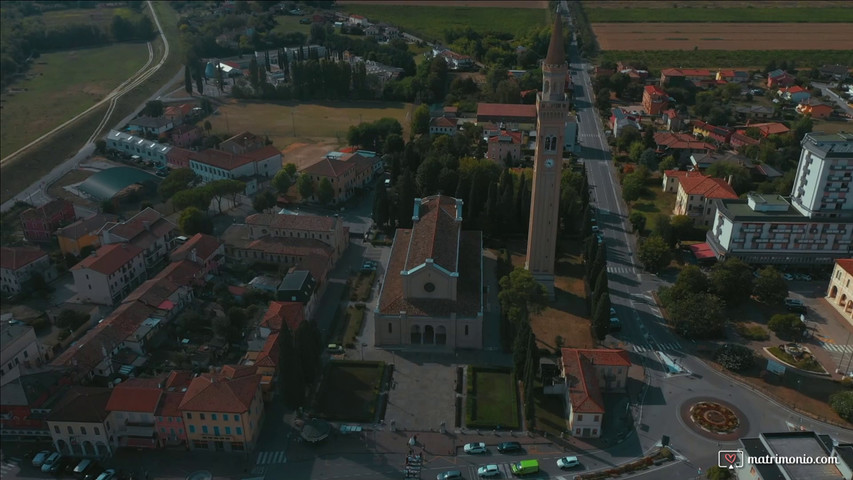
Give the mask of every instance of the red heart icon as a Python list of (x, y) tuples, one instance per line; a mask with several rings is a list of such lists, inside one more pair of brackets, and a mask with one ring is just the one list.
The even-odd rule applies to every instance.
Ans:
[(737, 458), (737, 454), (725, 454), (724, 457), (727, 462), (731, 464), (733, 464), (736, 462)]

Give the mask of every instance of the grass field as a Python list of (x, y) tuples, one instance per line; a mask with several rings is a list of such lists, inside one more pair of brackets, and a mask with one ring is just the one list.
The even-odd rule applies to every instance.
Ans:
[(300, 24), (299, 22), (302, 17), (289, 15), (285, 15), (283, 16), (277, 16), (276, 19), (277, 26), (273, 30), (274, 32), (284, 34), (295, 32), (299, 32), (309, 36), (311, 24)]
[(384, 362), (330, 361), (327, 367), (315, 406), (316, 413), (323, 418), (330, 420), (336, 420), (356, 422), (374, 422), (378, 394), (385, 366)]
[(444, 41), (444, 32), (449, 29), (463, 29), (469, 27), (478, 32), (505, 32), (515, 36), (526, 32), (532, 28), (546, 25), (549, 17), (548, 9), (520, 8), (434, 7), (421, 6), (379, 5), (356, 3), (345, 5), (348, 12), (365, 16), (375, 22), (387, 22), (398, 26), (403, 30), (429, 41)]
[(109, 46), (43, 54), (29, 70), (26, 78), (16, 82), (11, 88), (15, 93), (2, 95), (3, 108), (0, 119), (4, 127), (0, 133), (0, 156), (4, 157), (46, 132), (93, 105), (144, 65), (148, 58), (148, 51), (144, 43), (134, 44), (117, 44)]
[(79, 9), (75, 8), (49, 11), (39, 17), (44, 23), (46, 28), (56, 27), (61, 25), (80, 24), (93, 25), (108, 31), (111, 25), (113, 17), (121, 11), (127, 12), (127, 8), (97, 8), (93, 9), (83, 8)]
[(827, 64), (853, 64), (853, 55), (850, 51), (792, 50), (745, 50), (737, 51), (715, 50), (700, 50), (696, 51), (690, 50), (615, 50), (601, 52), (594, 61), (598, 63), (609, 61), (624, 61), (630, 64), (641, 64), (654, 71), (672, 67), (691, 68), (731, 68), (736, 65), (740, 68), (763, 68), (772, 61), (786, 60), (795, 62), (798, 67), (812, 67)]
[(346, 144), (346, 134), (349, 127), (364, 122), (371, 122), (383, 117), (390, 117), (399, 120), (404, 130), (404, 138), (407, 138), (410, 124), (407, 117), (412, 108), (411, 104), (388, 102), (362, 102), (304, 103), (291, 102), (269, 103), (238, 101), (233, 100), (219, 107), (219, 114), (209, 118), (214, 133), (225, 132), (237, 133), (244, 130), (249, 130), (256, 134), (269, 136), (276, 147), (283, 148), (295, 142), (315, 143), (334, 140), (341, 145)]
[[(513, 374), (507, 370), (502, 370), (469, 366), (468, 371), (468, 378), (469, 386), (473, 386), (474, 399), (468, 402), (467, 428), (490, 428), (517, 429), (519, 425), (518, 402)], [(472, 393), (470, 387), (468, 393)]]
[(853, 22), (853, 9), (842, 7), (813, 8), (807, 7), (775, 8), (748, 8), (739, 7), (717, 8), (601, 8), (591, 7), (589, 3), (585, 3), (584, 8), (590, 23), (621, 22), (719, 22), (803, 23)]
[(655, 221), (654, 219), (660, 214), (671, 216), (675, 205), (676, 198), (676, 194), (663, 191), (661, 187), (661, 178), (650, 178), (646, 185), (646, 190), (639, 200), (631, 203), (630, 208), (632, 212), (635, 211), (641, 212), (646, 218), (646, 229), (651, 230)]
[(700, 24), (686, 23), (636, 23), (628, 25), (621, 23), (596, 23), (592, 25), (601, 50), (646, 50), (650, 49), (667, 50), (788, 50), (796, 48), (802, 50), (853, 50), (853, 24), (849, 23), (704, 23)]

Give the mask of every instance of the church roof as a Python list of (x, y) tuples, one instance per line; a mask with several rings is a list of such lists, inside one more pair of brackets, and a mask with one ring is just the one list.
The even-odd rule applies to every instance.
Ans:
[(544, 63), (550, 65), (558, 65), (566, 63), (566, 58), (564, 44), (564, 40), (562, 32), (562, 18), (558, 13), (555, 17), (555, 21), (546, 58)]

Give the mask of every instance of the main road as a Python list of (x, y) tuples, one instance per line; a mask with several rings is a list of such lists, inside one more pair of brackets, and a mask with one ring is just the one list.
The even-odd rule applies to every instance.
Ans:
[[(644, 272), (635, 255), (637, 248), (635, 237), (630, 232), (627, 208), (621, 197), (621, 192), (604, 129), (596, 111), (590, 76), (591, 64), (585, 63), (573, 39), (569, 51), (569, 66), (573, 81), (574, 99), (579, 125), (579, 139), (592, 193), (591, 202), (597, 209), (597, 223), (604, 233), (608, 254), (607, 269), (611, 299), (623, 324), (623, 330), (614, 337), (608, 337), (607, 342), (631, 351), (632, 362), (646, 365), (646, 387), (640, 398), (632, 399), (637, 427), (635, 432), (644, 451), (659, 443), (664, 435), (669, 437), (672, 446), (680, 454), (683, 461), (672, 467), (674, 478), (691, 478), (715, 463), (717, 449), (737, 447), (737, 442), (719, 442), (698, 434), (682, 420), (678, 410), (700, 398), (714, 398), (736, 405), (743, 413), (747, 424), (744, 436), (756, 436), (762, 432), (783, 431), (800, 427), (831, 435), (838, 441), (853, 441), (853, 432), (802, 417), (745, 385), (731, 379), (684, 352), (689, 341), (675, 335), (666, 326), (651, 296), (664, 282), (656, 276)], [(664, 362), (669, 360), (675, 362), (683, 372), (670, 374)], [(617, 456), (622, 446), (618, 445), (607, 451)]]

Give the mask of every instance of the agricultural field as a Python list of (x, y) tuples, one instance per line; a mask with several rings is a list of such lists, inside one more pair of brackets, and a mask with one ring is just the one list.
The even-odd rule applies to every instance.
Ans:
[(778, 62), (782, 60), (793, 62), (800, 67), (813, 67), (825, 64), (853, 64), (853, 52), (840, 50), (749, 50), (690, 50), (634, 50), (626, 51), (622, 50), (602, 51), (596, 57), (596, 63), (625, 61), (632, 64), (641, 64), (654, 71), (675, 66), (683, 68), (724, 68), (763, 69), (771, 62)]
[[(695, 7), (679, 8), (636, 8), (633, 1), (630, 6), (623, 8), (600, 8), (601, 3), (584, 3), (584, 8), (590, 23), (628, 22), (633, 23), (701, 23), (724, 22), (763, 23), (842, 23), (853, 22), (853, 9), (846, 7), (836, 7), (816, 8), (812, 6), (783, 8), (766, 7), (763, 1), (760, 8), (731, 6), (732, 1), (718, 4), (713, 8), (699, 8)], [(662, 5), (671, 6), (671, 2), (658, 2)]]
[(42, 54), (29, 69), (24, 79), (17, 81), (0, 98), (2, 105), (0, 116), (3, 128), (0, 132), (0, 157), (5, 157), (44, 133), (98, 102), (145, 64), (148, 59), (148, 49), (144, 43), (132, 44), (124, 43), (101, 47)]
[(129, 12), (124, 8), (108, 8), (72, 8), (60, 10), (47, 11), (38, 17), (42, 20), (46, 28), (57, 27), (65, 25), (80, 24), (93, 25), (109, 33), (111, 25), (114, 16)]
[(478, 32), (503, 32), (516, 36), (526, 33), (532, 28), (548, 25), (549, 11), (543, 8), (518, 8), (518, 4), (525, 4), (529, 2), (507, 2), (506, 6), (512, 6), (517, 8), (478, 8), (483, 4), (495, 2), (476, 2), (478, 6), (464, 7), (450, 7), (440, 8), (429, 2), (429, 6), (412, 6), (407, 1), (405, 6), (383, 1), (381, 5), (359, 2), (343, 5), (349, 13), (362, 15), (376, 22), (381, 21), (396, 25), (405, 31), (429, 41), (444, 41), (444, 31), (451, 29), (463, 29), (470, 28)]
[(276, 147), (283, 148), (294, 143), (316, 143), (331, 142), (343, 146), (346, 142), (346, 135), (349, 128), (363, 122), (371, 122), (384, 117), (396, 118), (404, 128), (404, 138), (407, 138), (410, 125), (411, 104), (392, 102), (356, 102), (310, 103), (286, 102), (266, 103), (231, 100), (218, 108), (218, 113), (208, 118), (211, 123), (213, 133), (237, 132), (247, 130), (257, 134), (268, 136)]
[(519, 2), (515, 0), (477, 0), (473, 1), (457, 0), (337, 0), (337, 4), (348, 8), (354, 4), (374, 4), (416, 6), (453, 7), (496, 8), (514, 8), (543, 9), (548, 8), (548, 4), (547, 0), (528, 0), (523, 2)]
[(853, 23), (802, 23), (798, 24), (780, 23), (635, 23), (628, 25), (621, 23), (593, 23), (592, 26), (601, 50), (794, 50), (853, 50)]

